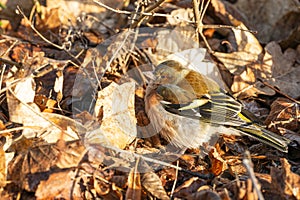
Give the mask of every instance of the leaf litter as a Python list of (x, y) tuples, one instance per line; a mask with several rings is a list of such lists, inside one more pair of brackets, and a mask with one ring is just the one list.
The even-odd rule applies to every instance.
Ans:
[[(34, 4), (25, 4), (20, 1), (1, 2), (1, 61), (0, 119), (1, 125), (1, 172), (0, 178), (1, 198), (44, 199), (170, 199), (263, 199), (299, 199), (299, 79), (299, 40), (295, 39), (299, 33), (299, 23), (296, 19), (299, 14), (299, 2), (291, 0), (280, 7), (277, 0), (269, 0), (264, 3), (251, 1), (186, 1), (181, 3), (173, 1), (116, 1), (112, 3), (108, 1), (70, 2), (62, 0), (58, 2), (48, 1), (46, 5), (36, 0)], [(271, 130), (292, 140), (291, 151), (286, 155), (245, 137), (224, 136), (217, 139), (213, 148), (205, 145), (198, 149), (173, 150), (160, 136), (155, 134), (145, 113), (143, 100), (146, 85), (150, 77), (146, 74), (167, 57), (187, 61), (186, 66), (212, 77), (225, 89), (244, 103)], [(197, 32), (194, 21), (195, 5), (200, 9), (200, 29), (204, 34)], [(245, 156), (244, 151), (250, 151), (250, 156)], [(249, 12), (251, 7), (255, 7), (255, 12)]]

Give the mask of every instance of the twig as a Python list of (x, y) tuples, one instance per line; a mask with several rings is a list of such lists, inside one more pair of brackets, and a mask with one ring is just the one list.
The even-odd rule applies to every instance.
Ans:
[[(193, 0), (193, 5), (195, 17), (196, 27), (197, 25), (197, 31), (200, 35), (204, 42), (210, 53), (214, 53), (213, 52), (204, 35), (203, 32), (204, 25), (203, 24), (203, 19), (205, 15), (207, 9), (210, 2), (210, 0), (208, 0), (206, 4), (204, 6), (204, 0), (201, 1), (200, 10), (199, 12), (199, 4), (200, 4), (199, 0)], [(198, 39), (199, 41), (199, 37), (198, 35)]]
[[(72, 54), (68, 51), (66, 50), (64, 46), (60, 46), (52, 42), (46, 38), (35, 28), (31, 22), (26, 16), (20, 8), (18, 5), (17, 8), (18, 10), (25, 20), (28, 25), (29, 23), (29, 25), (34, 32), (43, 40), (47, 43), (51, 45), (60, 50), (64, 50), (65, 52), (79, 63), (80, 63), (80, 62), (77, 57)], [(81, 51), (80, 54), (82, 53)]]
[[(155, 2), (156, 3), (146, 8), (144, 13), (148, 13), (152, 14), (149, 16), (154, 16), (155, 13), (153, 13), (155, 10), (156, 9), (163, 4), (165, 0), (157, 0), (159, 1)], [(145, 18), (147, 16), (142, 14), (132, 25), (131, 28), (135, 28), (140, 26), (141, 23)]]
[(138, 154), (124, 150), (118, 148), (113, 146), (107, 147), (109, 146), (106, 146), (104, 147), (114, 151), (118, 153), (123, 153), (130, 156), (130, 155), (135, 157), (139, 157), (144, 160), (149, 162), (161, 165), (167, 167), (173, 168), (180, 171), (187, 173), (192, 175), (203, 179), (207, 179), (212, 178), (212, 175), (210, 174), (202, 174), (195, 172), (190, 171), (182, 168), (183, 167), (176, 166), (172, 164), (159, 160), (152, 158), (147, 157), (143, 155)]
[(18, 69), (21, 68), (22, 65), (16, 62), (2, 58), (0, 58), (0, 62), (14, 66), (16, 66)]
[(63, 47), (58, 45), (54, 43), (53, 43), (43, 36), (33, 25), (23, 12), (18, 5), (17, 8), (18, 10), (25, 20), (29, 25), (31, 28), (41, 39), (55, 47), (61, 50), (65, 50), (64, 49)]
[[(151, 16), (155, 17), (156, 16), (163, 17), (167, 17), (174, 18), (174, 19), (190, 23), (194, 23), (194, 21), (188, 20), (185, 19), (179, 16), (173, 16), (169, 14), (157, 13), (141, 12), (135, 12), (137, 14), (145, 16)], [(93, 0), (94, 2), (103, 7), (107, 9), (116, 13), (121, 14), (132, 15), (134, 12), (126, 11), (112, 8), (104, 4), (103, 3), (96, 0)], [(153, 9), (151, 5), (149, 9)], [(162, 0), (158, 1), (160, 2)], [(157, 5), (157, 4), (158, 3), (154, 4)]]
[[(175, 179), (173, 184), (171, 192), (170, 199), (174, 199), (172, 198), (174, 193), (177, 181), (178, 177), (178, 169), (176, 169)], [(178, 167), (179, 166), (179, 162), (178, 160), (176, 166)]]
[(253, 164), (251, 160), (249, 151), (247, 151), (245, 152), (245, 156), (243, 160), (244, 161), (242, 161), (248, 172), (251, 180), (252, 180), (253, 186), (255, 191), (258, 196), (258, 199), (260, 200), (264, 200), (264, 198), (262, 194), (260, 189), (261, 187), (256, 177), (255, 176), (253, 168)]
[(279, 94), (292, 101), (298, 104), (300, 104), (300, 102), (286, 94), (282, 92), (278, 89), (273, 86), (267, 82), (262, 80), (263, 79), (257, 78), (257, 80), (264, 84), (266, 86), (273, 90)]
[(0, 92), (2, 88), (3, 78), (6, 67), (5, 63), (2, 69), (0, 81)]
[[(5, 52), (1, 54), (1, 58), (2, 57), (10, 52), (14, 46), (18, 43), (18, 40), (15, 40), (11, 46), (10, 44), (10, 46)], [(18, 67), (17, 64), (16, 67)]]
[[(185, 19), (180, 16), (176, 15), (174, 16), (169, 14), (157, 13), (141, 12), (133, 12), (122, 10), (112, 8), (102, 3), (97, 0), (93, 0), (95, 3), (113, 12), (120, 14), (131, 15), (135, 13), (141, 15), (145, 16), (160, 17), (172, 18), (180, 21), (185, 22), (192, 24), (195, 24), (195, 21)], [(253, 34), (257, 33), (257, 31), (244, 29), (239, 27), (236, 27), (228, 25), (208, 25), (202, 24), (203, 29), (210, 28), (221, 28), (234, 29), (248, 32), (255, 33)], [(151, 9), (152, 7), (148, 8)]]
[[(132, 28), (132, 24), (133, 24), (135, 19), (137, 18), (137, 14), (134, 14), (131, 19), (131, 25), (127, 32), (124, 32), (124, 37), (121, 43), (114, 52), (110, 58), (106, 63), (106, 65), (103, 72), (99, 78), (98, 76), (95, 69), (96, 69), (94, 65), (93, 64), (94, 72), (99, 86), (101, 89), (101, 80), (103, 77), (105, 73), (117, 56), (118, 56), (122, 49), (125, 45), (126, 42), (133, 33), (134, 35), (133, 39), (130, 43), (130, 46), (127, 52), (132, 52), (133, 48), (134, 49), (136, 41), (138, 36), (138, 31), (140, 30)], [(101, 3), (94, 0), (94, 2), (98, 3), (98, 4), (103, 6), (108, 9), (109, 7), (104, 4)], [(138, 13), (139, 8), (140, 4), (139, 3), (136, 9), (137, 11), (134, 13)], [(126, 57), (126, 64), (129, 58), (130, 57)]]
[(18, 131), (28, 129), (32, 129), (39, 130), (42, 128), (38, 126), (20, 126), (22, 127), (17, 127), (9, 129), (2, 130), (0, 131), (0, 135), (4, 135), (8, 133), (10, 133), (14, 131)]

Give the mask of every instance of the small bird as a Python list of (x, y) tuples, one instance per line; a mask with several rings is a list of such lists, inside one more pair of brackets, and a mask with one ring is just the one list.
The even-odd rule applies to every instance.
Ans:
[(253, 121), (249, 114), (243, 108), (242, 104), (228, 94), (213, 80), (193, 70), (186, 68), (179, 62), (172, 60), (168, 60), (158, 65), (154, 72), (154, 80), (146, 87), (145, 104), (145, 109), (150, 121), (156, 132), (161, 134), (165, 139), (173, 145), (180, 148), (197, 148), (204, 142), (208, 142), (212, 137), (216, 137), (221, 133), (250, 136), (283, 152), (287, 152), (290, 140), (265, 129), (262, 125)]

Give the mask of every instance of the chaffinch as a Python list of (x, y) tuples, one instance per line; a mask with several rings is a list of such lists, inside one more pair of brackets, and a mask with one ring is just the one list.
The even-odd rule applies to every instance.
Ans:
[(288, 148), (289, 140), (265, 129), (257, 123), (253, 122), (249, 116), (243, 109), (242, 104), (222, 90), (216, 82), (209, 78), (197, 72), (182, 66), (179, 62), (172, 60), (168, 60), (158, 65), (154, 72), (154, 79), (148, 86), (146, 90), (145, 101), (145, 109), (152, 125), (157, 133), (159, 132), (167, 141), (179, 148), (197, 148), (204, 142), (208, 142), (212, 137), (216, 136), (220, 133), (240, 135), (245, 134), (271, 146), (283, 152), (287, 152)]

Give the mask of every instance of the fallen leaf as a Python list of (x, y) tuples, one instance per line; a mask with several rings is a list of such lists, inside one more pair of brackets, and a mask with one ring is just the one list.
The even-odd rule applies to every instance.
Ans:
[(298, 8), (300, 4), (299, 5), (299, 1), (293, 0), (282, 1), (280, 0), (267, 0), (259, 2), (255, 0), (238, 0), (233, 6), (238, 9), (243, 16), (249, 24), (253, 27), (251, 28), (258, 31), (257, 38), (263, 43), (267, 43), (273, 40), (280, 40), (288, 36), (295, 27), (299, 26), (299, 22), (298, 18), (300, 13)]
[(223, 159), (216, 150), (215, 148), (211, 148), (211, 152), (210, 150), (209, 155), (211, 162), (211, 167), (210, 171), (215, 175), (217, 176), (221, 174), (222, 172), (228, 168), (226, 161), (224, 160)]
[(276, 190), (283, 199), (291, 198), (292, 197), (296, 199), (300, 199), (300, 187), (299, 189), (300, 183), (300, 175), (296, 174), (291, 171), (291, 166), (285, 158), (281, 158), (281, 162), (282, 168), (280, 169), (273, 167), (271, 169), (271, 173), (272, 181), (274, 188), (272, 189)]
[(3, 147), (1, 144), (0, 149), (0, 188), (3, 188), (6, 184), (6, 160), (5, 153), (3, 149)]
[(56, 146), (59, 153), (57, 156), (55, 164), (58, 167), (62, 169), (67, 168), (77, 167), (82, 159), (85, 152), (85, 148), (80, 140), (76, 141), (66, 142), (62, 140), (61, 140), (57, 142)]
[[(168, 22), (173, 26), (179, 26), (179, 24), (184, 25), (188, 23), (183, 20), (190, 21), (192, 21), (194, 17), (193, 9), (189, 8), (186, 9), (182, 8), (178, 8), (180, 9), (176, 9), (171, 12), (171, 16), (167, 17)], [(179, 19), (181, 20), (178, 20)]]
[(183, 198), (185, 198), (191, 194), (197, 192), (198, 189), (202, 186), (207, 184), (206, 181), (200, 179), (196, 177), (193, 177), (187, 180), (176, 188), (174, 192), (174, 197)]
[(135, 199), (137, 200), (141, 199), (141, 193), (142, 191), (140, 173), (136, 171), (136, 168), (132, 168), (129, 174), (128, 179), (128, 188), (126, 192), (126, 199), (135, 200)]
[[(251, 32), (246, 31), (244, 30), (248, 30), (246, 26), (242, 23), (236, 28), (240, 28), (231, 30), (234, 32), (235, 40), (237, 47), (236, 51), (231, 53), (227, 53), (215, 52), (214, 54), (226, 67), (232, 74), (236, 75), (240, 74), (243, 70), (244, 66), (251, 65), (255, 64), (259, 58), (259, 56), (262, 52), (262, 48), (259, 42), (256, 38)], [(241, 29), (243, 30), (238, 30)]]
[(300, 127), (299, 123), (300, 121), (299, 106), (297, 103), (285, 98), (279, 97), (281, 98), (276, 99), (271, 105), (271, 110), (266, 120), (265, 119), (265, 124), (268, 124), (268, 127), (274, 132), (278, 132), (278, 128), (282, 128), (287, 129), (293, 131), (298, 131)]
[(48, 171), (55, 163), (58, 155), (58, 151), (53, 145), (45, 144), (45, 142), (39, 142), (36, 140), (24, 138), (20, 140), (15, 145), (14, 149), (10, 149), (18, 153), (10, 162), (7, 167), (8, 173), (8, 177), (7, 179), (18, 185), (21, 188), (25, 189), (29, 191), (35, 191), (36, 188), (29, 183), (25, 181), (26, 176), (29, 174), (44, 172)]
[[(34, 6), (34, 2), (33, 1), (27, 2), (20, 0), (16, 0), (10, 1), (12, 0), (7, 0), (5, 1), (1, 1), (1, 5), (6, 6), (4, 7), (6, 8), (2, 10), (0, 14), (1, 18), (1, 19), (5, 19), (9, 20), (11, 25), (14, 28), (12, 29), (16, 29), (18, 28), (23, 17), (20, 14), (16, 13), (17, 5), (23, 11), (26, 16), (29, 16), (33, 6)], [(2, 6), (0, 7), (4, 8)]]
[(164, 200), (169, 199), (169, 198), (165, 190), (159, 177), (153, 172), (148, 172), (144, 174), (143, 173), (141, 181), (143, 188), (144, 188), (150, 193), (154, 196), (159, 199), (163, 199)]
[(100, 128), (88, 132), (85, 136), (85, 145), (98, 144), (117, 147), (123, 149), (127, 144), (131, 143), (136, 136), (136, 122), (134, 106), (134, 82), (129, 82), (121, 85), (120, 86), (115, 83), (113, 83), (109, 86), (105, 88), (98, 93), (98, 97), (95, 108), (95, 115), (98, 116), (101, 109), (99, 109), (103, 107), (103, 117), (102, 122)]
[(240, 95), (244, 97), (255, 96), (259, 94), (270, 95), (270, 96), (275, 94), (275, 91), (265, 86), (257, 80), (259, 78), (267, 82), (271, 85), (278, 87), (282, 92), (294, 98), (298, 98), (300, 91), (300, 83), (298, 80), (298, 76), (300, 72), (300, 67), (295, 67), (296, 55), (296, 51), (291, 49), (287, 50), (283, 54), (280, 47), (276, 42), (271, 42), (265, 46), (265, 53), (260, 62), (258, 59), (257, 62), (250, 66), (247, 66), (245, 70), (239, 75), (235, 75), (233, 84), (231, 88), (236, 97)]
[(221, 198), (218, 193), (215, 192), (211, 190), (200, 190), (199, 192), (193, 193), (187, 196), (186, 199), (189, 200), (199, 199), (212, 200), (221, 200)]
[(41, 182), (38, 187), (36, 191), (35, 195), (37, 199), (58, 199), (56, 198), (65, 199), (82, 199), (80, 186), (77, 182), (76, 175), (76, 170), (68, 169), (68, 170), (55, 173), (52, 173), (47, 180)]

